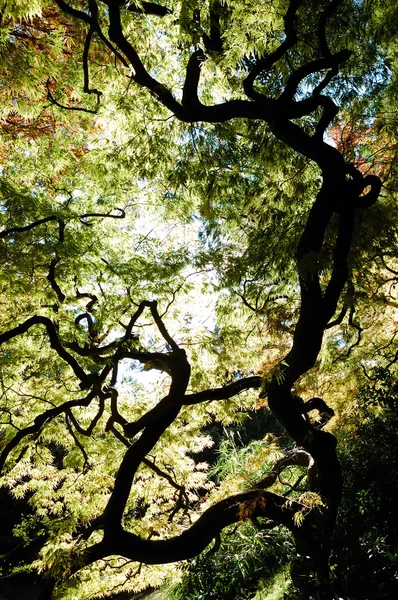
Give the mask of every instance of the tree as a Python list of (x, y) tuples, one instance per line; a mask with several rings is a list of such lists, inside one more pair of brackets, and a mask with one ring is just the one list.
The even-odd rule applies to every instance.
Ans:
[[(307, 582), (314, 571), (324, 594), (328, 588), (331, 542), (343, 486), (335, 437), (307, 415), (314, 410), (330, 418), (334, 411), (318, 395), (303, 403), (296, 391), (317, 362), (324, 338), (348, 316), (349, 330), (343, 343), (347, 359), (357, 343), (350, 338), (364, 331), (354, 319), (378, 262), (395, 251), (394, 196), (395, 147), (391, 137), (395, 117), (383, 115), (381, 108), (395, 88), (391, 62), (393, 33), (378, 3), (287, 1), (257, 3), (177, 2), (168, 8), (152, 3), (56, 1), (33, 4), (29, 16), (14, 2), (3, 11), (3, 24), (18, 60), (9, 66), (11, 80), (32, 59), (36, 79), (17, 78), (13, 113), (5, 100), (5, 151), (12, 146), (13, 156), (3, 173), (4, 262), (14, 270), (14, 279), (4, 284), (8, 314), (0, 338), (4, 349), (3, 414), (7, 416), (1, 461), (5, 484), (31, 496), (53, 532), (42, 553), (40, 568), (51, 568), (52, 586), (85, 567), (104, 560), (114, 567), (115, 556), (142, 564), (167, 564), (197, 555), (226, 527), (247, 517), (283, 525), (294, 535), (298, 556), (291, 569), (294, 580)], [(222, 498), (203, 511), (195, 505), (195, 490), (207, 486), (202, 468), (189, 457), (209, 441), (198, 433), (209, 418), (204, 402), (228, 400), (249, 389), (261, 389), (273, 414), (297, 445), (251, 489)], [(211, 267), (217, 271), (217, 286), (235, 292), (218, 303), (220, 313), (232, 313), (235, 327), (215, 330), (200, 339), (198, 351), (188, 349), (193, 337), (186, 309), (171, 301), (189, 290), (189, 277)], [(145, 397), (139, 409), (128, 401), (123, 362), (131, 360), (166, 374), (170, 381), (155, 405)], [(132, 187), (137, 197), (154, 196), (154, 218), (191, 220), (188, 238), (130, 233), (137, 222), (136, 201), (125, 200)], [(307, 468), (311, 505), (268, 489), (290, 464)], [(256, 348), (239, 359), (227, 345), (242, 344), (244, 321), (236, 317), (236, 300), (269, 330), (256, 338)], [(361, 154), (331, 141), (337, 133), (338, 102), (358, 124)], [(147, 476), (153, 485), (169, 486), (156, 495), (160, 507), (148, 512), (148, 496), (141, 483)], [(202, 250), (197, 247), (193, 215), (202, 220)], [(145, 310), (150, 315), (151, 333), (138, 334)], [(381, 176), (387, 181), (385, 207), (376, 208), (382, 185)], [(91, 487), (96, 497), (85, 509), (80, 503)], [(341, 345), (341, 328), (337, 341), (327, 337), (332, 354)], [(196, 511), (201, 515), (191, 525), (183, 515)], [(212, 353), (218, 355), (221, 365), (208, 369)], [(231, 382), (221, 378), (221, 369), (236, 373)], [(52, 55), (53, 71), (44, 75), (43, 67)], [(377, 239), (374, 256), (368, 246), (372, 235)], [(210, 418), (223, 418), (222, 409), (214, 408)], [(225, 412), (242, 407), (238, 397)], [(35, 141), (26, 157), (26, 138)], [(379, 268), (380, 290), (387, 277)], [(271, 352), (259, 361), (259, 348)], [(42, 472), (51, 461), (51, 478)], [(31, 398), (21, 409), (20, 397)], [(25, 301), (34, 281), (34, 295)], [(346, 27), (356, 18), (355, 31)], [(195, 270), (187, 271), (193, 256)], [(387, 137), (381, 146), (379, 132)]]

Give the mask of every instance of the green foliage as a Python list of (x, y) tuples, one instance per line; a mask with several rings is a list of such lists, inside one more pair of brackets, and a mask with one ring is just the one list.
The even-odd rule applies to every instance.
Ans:
[[(115, 57), (97, 33), (92, 38), (85, 82), (81, 66), (87, 26), (59, 10), (53, 2), (11, 0), (2, 6), (0, 18), (0, 159), (0, 249), (1, 335), (34, 315), (51, 318), (60, 341), (92, 376), (111, 363), (109, 352), (102, 361), (73, 350), (111, 344), (125, 333), (128, 321), (141, 301), (156, 298), (170, 333), (186, 351), (192, 367), (189, 393), (230, 384), (250, 375), (263, 375), (283, 385), (285, 378), (283, 358), (291, 348), (293, 329), (301, 310), (296, 250), (320, 184), (321, 171), (308, 159), (272, 136), (269, 125), (259, 119), (237, 119), (223, 123), (179, 123), (155, 97), (133, 80), (134, 70)], [(366, 560), (380, 573), (377, 583), (384, 594), (387, 579), (396, 577), (397, 549), (391, 535), (397, 533), (395, 457), (397, 388), (395, 377), (384, 367), (396, 360), (397, 145), (397, 9), (394, 2), (346, 2), (333, 15), (325, 31), (331, 53), (349, 48), (353, 53), (324, 91), (343, 109), (325, 135), (363, 174), (376, 173), (383, 179), (383, 201), (368, 211), (357, 211), (347, 285), (337, 309), (346, 315), (327, 333), (319, 364), (297, 384), (307, 393), (325, 391), (340, 414), (342, 459), (348, 480), (339, 533), (341, 556), (335, 556), (335, 572), (351, 599), (367, 591)], [(41, 548), (28, 567), (57, 577), (70, 574), (100, 533), (87, 540), (84, 533), (107, 505), (125, 449), (119, 422), (116, 436), (107, 425), (112, 414), (109, 398), (103, 410), (97, 399), (49, 419), (10, 453), (1, 485), (30, 509), (14, 527), (13, 536), (27, 545), (37, 537)], [(227, 400), (186, 406), (154, 447), (150, 458), (163, 475), (145, 463), (139, 467), (124, 514), (125, 528), (143, 538), (178, 536), (213, 500), (254, 485), (268, 473), (289, 443), (238, 428), (262, 403), (252, 391)], [(256, 58), (279, 47), (288, 0), (211, 2), (172, 0), (164, 18), (124, 9), (122, 16), (124, 31), (148, 69), (180, 101), (189, 57), (212, 26), (211, 8), (219, 12), (223, 53), (210, 52), (201, 67), (200, 101), (206, 105), (243, 98), (242, 83)], [(69, 365), (55, 352), (44, 329), (39, 325), (2, 345), (0, 359), (0, 450), (45, 412), (85, 396)], [(245, 521), (235, 535), (223, 534), (219, 552), (192, 560), (175, 597), (194, 598), (237, 598), (252, 595), (260, 579), (276, 574), (293, 553), (291, 539), (281, 531), (270, 534)], [(84, 569), (57, 589), (59, 600), (101, 597), (113, 590), (139, 591), (180, 576), (180, 566), (142, 567), (116, 556)], [(258, 77), (258, 90), (274, 101), (283, 90), (291, 72), (319, 56), (313, 30), (328, 2), (307, 0), (297, 12), (298, 41), (291, 53)], [(129, 423), (140, 419), (168, 393), (169, 375), (154, 376), (153, 364), (125, 360), (118, 371), (118, 410)], [(321, 251), (308, 253), (300, 263), (301, 274), (309, 277), (319, 271), (322, 292), (330, 280), (338, 222), (337, 216), (330, 222)], [(129, 350), (159, 352), (171, 350), (146, 313), (137, 323)], [(304, 99), (323, 80), (323, 71), (306, 76), (296, 91), (296, 100)], [(356, 406), (352, 400), (370, 367), (377, 365), (374, 384), (362, 391)], [(295, 125), (312, 134), (320, 111), (296, 119)], [(221, 442), (209, 430), (228, 426), (235, 436)], [(107, 32), (108, 7), (99, 2), (99, 26)], [(316, 506), (317, 497), (300, 496), (306, 507)], [(5, 563), (5, 573), (17, 568), (18, 560)], [(88, 11), (86, 3), (77, 1), (70, 5)], [(341, 542), (345, 536), (354, 541), (350, 549)], [(182, 488), (186, 506), (177, 507)], [(290, 470), (290, 482), (299, 474), (299, 468)], [(297, 512), (296, 525), (304, 525), (301, 512)]]
[[(188, 562), (181, 582), (172, 591), (172, 598), (178, 600), (188, 598), (192, 600), (215, 598), (222, 600), (238, 598), (242, 600), (253, 597), (253, 593), (259, 586), (264, 587), (278, 575), (291, 558), (293, 547), (291, 536), (281, 528), (261, 528), (260, 522), (252, 522), (248, 517), (239, 526), (222, 533), (220, 548), (217, 541), (203, 554)], [(217, 443), (217, 459), (209, 471), (209, 475), (218, 484), (216, 490), (210, 493), (210, 499), (218, 494), (225, 495), (237, 490), (250, 489), (268, 473), (277, 459), (282, 456), (280, 441), (285, 439), (269, 433), (263, 439), (248, 441), (257, 435), (272, 430), (277, 426), (267, 410), (263, 417), (263, 421), (250, 424), (247, 419), (241, 424), (224, 429), (221, 442)], [(215, 438), (218, 432), (210, 430)], [(280, 485), (276, 484), (275, 488), (280, 489)], [(242, 518), (245, 510), (242, 506)]]
[(394, 597), (398, 589), (397, 526), (398, 521), (397, 500), (398, 481), (397, 476), (398, 455), (396, 386), (396, 374), (390, 370), (376, 370), (373, 374), (374, 380), (364, 386), (351, 410), (352, 431), (340, 434), (340, 457), (345, 475), (345, 487), (336, 536), (336, 550), (332, 560), (336, 581), (336, 591), (352, 600), (364, 597), (386, 599)]
[(275, 575), (272, 579), (268, 581), (262, 582), (259, 590), (254, 597), (254, 600), (280, 600), (284, 597), (286, 592), (290, 586), (290, 578), (287, 570), (282, 570)]
[[(218, 451), (219, 456), (217, 462), (208, 473), (214, 477), (218, 483), (222, 482), (221, 488), (225, 486), (229, 486), (232, 482), (240, 488), (244, 487), (251, 488), (260, 480), (261, 480), (277, 460), (283, 455), (274, 435), (266, 435), (264, 439), (253, 441), (243, 447), (237, 444), (234, 438), (236, 436), (230, 435), (220, 445)], [(237, 435), (239, 438), (239, 431)]]
[(188, 563), (188, 572), (184, 575), (182, 583), (177, 586), (173, 593), (172, 597), (178, 600), (188, 599), (193, 600), (206, 599), (228, 600), (237, 599), (242, 600), (253, 597), (253, 592), (257, 587), (260, 579), (269, 579), (285, 565), (291, 557), (293, 549), (291, 538), (281, 531), (271, 534), (265, 531), (258, 531), (249, 522), (239, 527), (238, 531), (233, 535), (227, 533), (223, 534), (220, 549), (214, 554), (202, 555)]

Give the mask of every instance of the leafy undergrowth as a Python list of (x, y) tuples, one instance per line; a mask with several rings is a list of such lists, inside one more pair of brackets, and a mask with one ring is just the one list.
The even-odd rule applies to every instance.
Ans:
[(291, 584), (289, 569), (286, 567), (280, 570), (275, 576), (270, 579), (260, 582), (258, 591), (252, 600), (283, 600), (285, 592), (287, 592)]
[(258, 587), (260, 580), (268, 580), (278, 573), (283, 565), (287, 565), (292, 555), (294, 547), (290, 535), (281, 530), (271, 535), (264, 531), (258, 531), (252, 524), (247, 522), (240, 526), (232, 536), (233, 529), (223, 534), (220, 549), (215, 553), (202, 555), (190, 561), (188, 569), (183, 580), (174, 590), (172, 598), (176, 600), (245, 600), (253, 597)]
[[(351, 411), (351, 429), (342, 431), (337, 436), (345, 483), (342, 502), (335, 537), (334, 552), (331, 559), (331, 582), (328, 598), (335, 600), (390, 600), (398, 597), (398, 381), (390, 372), (380, 371), (374, 374), (375, 380), (361, 391)], [(204, 554), (190, 561), (182, 582), (169, 595), (174, 600), (286, 600), (324, 600), (325, 596), (306, 591), (297, 592), (292, 588), (288, 565), (294, 553), (294, 546), (289, 534), (278, 528), (271, 532), (259, 531), (248, 521), (238, 528), (224, 532), (218, 552)], [(239, 448), (230, 437), (220, 446), (219, 459), (212, 469), (220, 484), (246, 471), (257, 455), (261, 442), (252, 443), (245, 448)]]
[(335, 537), (335, 551), (332, 557), (332, 569), (335, 579), (336, 592), (347, 600), (388, 600), (398, 597), (398, 395), (398, 384), (394, 375), (389, 371), (379, 369), (373, 374), (374, 380), (361, 391), (351, 411), (351, 417), (354, 427), (351, 432), (342, 432), (339, 437), (340, 459), (345, 477), (343, 496)]
[[(278, 575), (283, 568), (287, 566), (293, 556), (294, 544), (289, 532), (277, 527), (271, 530), (260, 529), (248, 520), (239, 525), (225, 530), (221, 535), (219, 548), (215, 545), (204, 553), (188, 562), (187, 569), (180, 584), (176, 585), (170, 595), (173, 600), (245, 600), (254, 597), (261, 581), (263, 586)], [(217, 484), (218, 492), (224, 495), (251, 488), (271, 470), (274, 463), (281, 455), (280, 438), (265, 431), (274, 430), (275, 425), (269, 412), (265, 429), (262, 434), (263, 439), (246, 439), (246, 430), (251, 424), (243, 423), (238, 428), (224, 429), (223, 436), (217, 443), (217, 459), (210, 469), (210, 475)]]

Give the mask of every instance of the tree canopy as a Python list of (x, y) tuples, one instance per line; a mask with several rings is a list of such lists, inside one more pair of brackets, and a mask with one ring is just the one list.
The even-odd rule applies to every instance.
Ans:
[[(375, 484), (355, 478), (377, 448), (358, 447), (355, 436), (372, 431), (391, 440), (396, 419), (397, 306), (397, 34), (398, 10), (394, 2), (341, 0), (171, 1), (166, 4), (117, 0), (37, 0), (26, 3), (10, 0), (1, 8), (0, 179), (1, 329), (0, 480), (5, 496), (27, 504), (11, 532), (14, 542), (3, 552), (4, 579), (23, 569), (45, 574), (44, 598), (100, 598), (113, 591), (138, 591), (182, 578), (182, 562), (199, 555), (212, 543), (216, 553), (221, 536), (249, 525), (271, 540), (283, 530), (294, 547), (290, 572), (297, 597), (332, 598), (341, 591), (331, 579), (333, 539), (351, 447), (356, 463), (349, 490), (366, 513), (378, 493)], [(232, 429), (243, 432), (255, 413), (268, 416), (261, 432), (250, 434), (239, 453), (225, 438)], [(395, 517), (373, 526), (381, 539)], [(343, 502), (341, 521), (347, 531), (351, 521)], [(380, 551), (397, 563), (392, 544)], [(20, 538), (26, 555), (13, 559)]]

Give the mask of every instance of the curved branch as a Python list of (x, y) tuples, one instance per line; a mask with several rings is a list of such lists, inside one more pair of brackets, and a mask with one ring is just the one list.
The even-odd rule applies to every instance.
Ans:
[[(305, 466), (308, 470), (308, 477), (313, 485), (316, 472), (315, 463), (310, 454), (301, 448), (297, 448), (277, 461), (273, 467), (271, 472), (267, 474), (264, 478), (257, 483), (255, 487), (259, 489), (266, 489), (274, 484), (286, 467), (295, 465), (300, 466)], [(311, 489), (314, 487), (310, 484)]]
[[(64, 346), (72, 350), (81, 356), (91, 357), (95, 362), (101, 362), (100, 357), (105, 354), (116, 348), (120, 342), (120, 340), (116, 340), (111, 342), (105, 346), (99, 347), (89, 347), (91, 348), (83, 347), (85, 348), (80, 347), (78, 343), (74, 341), (72, 342), (64, 342)], [(85, 319), (88, 313), (83, 313), (79, 316)], [(129, 358), (131, 357), (124, 356), (121, 358)], [(105, 357), (108, 359), (109, 357)]]
[(129, 340), (131, 336), (132, 330), (139, 317), (140, 317), (146, 307), (149, 307), (149, 301), (142, 301), (138, 307), (136, 311), (132, 316), (127, 326), (121, 325), (126, 328), (126, 332), (123, 339), (125, 341)]
[(317, 410), (319, 415), (319, 420), (313, 425), (318, 429), (322, 429), (330, 420), (335, 414), (333, 408), (329, 407), (323, 399), (318, 397), (314, 397), (305, 402), (303, 409), (306, 415), (313, 410)]
[(340, 296), (348, 277), (348, 256), (351, 244), (354, 226), (354, 211), (348, 206), (339, 216), (339, 227), (337, 239), (334, 250), (333, 257), (333, 268), (331, 277), (324, 294), (324, 302), (326, 322), (329, 321), (335, 312)]
[(94, 309), (94, 304), (98, 302), (98, 297), (94, 294), (93, 294), (86, 292), (80, 292), (76, 287), (76, 298), (80, 299), (83, 298), (88, 298), (91, 300), (86, 304), (86, 308), (87, 312), (92, 312)]
[(114, 487), (106, 508), (104, 512), (104, 530), (111, 532), (113, 530), (120, 527), (122, 520), (125, 507), (129, 497), (132, 484), (136, 473), (143, 460), (152, 449), (164, 432), (176, 418), (180, 409), (179, 407), (173, 407), (166, 412), (162, 419), (146, 428), (139, 439), (129, 448), (125, 454), (117, 474)]
[(173, 352), (181, 352), (181, 351), (178, 345), (170, 335), (167, 330), (158, 312), (157, 307), (157, 301), (149, 301), (149, 307), (154, 320), (160, 332), (164, 339), (171, 348)]
[(98, 410), (96, 414), (87, 428), (86, 430), (79, 424), (77, 420), (73, 414), (71, 408), (73, 407), (68, 407), (67, 413), (76, 430), (82, 435), (89, 437), (92, 433), (95, 427), (103, 415), (105, 408), (104, 398), (108, 396), (99, 393), (99, 406)]
[[(185, 486), (181, 485), (174, 481), (172, 477), (167, 473), (158, 467), (155, 462), (145, 458), (142, 461), (142, 463), (154, 472), (160, 477), (164, 479), (173, 487), (181, 493), (187, 501), (187, 497), (185, 491)], [(107, 430), (111, 431), (119, 441), (128, 448), (131, 447), (130, 442), (117, 430), (113, 424), (108, 427), (107, 423)], [(170, 514), (174, 516), (175, 512), (175, 508)], [(181, 495), (179, 499), (181, 501)]]
[(318, 38), (320, 50), (323, 55), (327, 57), (331, 55), (327, 42), (326, 37), (326, 27), (328, 21), (332, 15), (336, 10), (341, 3), (341, 0), (332, 0), (325, 8), (320, 17), (318, 27)]
[(57, 282), (55, 278), (55, 268), (61, 259), (57, 258), (53, 258), (50, 264), (49, 268), (49, 272), (47, 278), (53, 290), (56, 294), (60, 303), (63, 303), (66, 298), (65, 294), (62, 291)]
[(109, 14), (109, 37), (117, 46), (129, 60), (134, 71), (133, 80), (145, 87), (167, 107), (176, 115), (181, 114), (181, 106), (177, 101), (169, 90), (162, 84), (149, 75), (136, 51), (128, 41), (124, 35), (121, 23), (121, 19), (120, 8), (116, 2), (108, 2)]
[(243, 378), (233, 382), (223, 387), (203, 391), (191, 394), (185, 395), (183, 399), (183, 405), (192, 405), (207, 401), (216, 401), (229, 399), (245, 390), (260, 388), (263, 382), (263, 378), (260, 376), (252, 376)]
[(85, 225), (91, 225), (91, 224), (84, 222), (83, 219), (87, 218), (98, 217), (107, 218), (120, 219), (124, 219), (126, 215), (124, 210), (120, 208), (115, 208), (111, 210), (115, 210), (119, 211), (119, 214), (111, 214), (112, 211), (111, 211), (107, 213), (87, 213), (79, 216), (80, 221)]
[(68, 413), (72, 407), (81, 406), (88, 406), (96, 395), (96, 391), (91, 391), (85, 398), (81, 399), (67, 401), (59, 406), (52, 408), (37, 416), (34, 420), (33, 424), (26, 427), (18, 431), (16, 434), (5, 447), (0, 455), (0, 472), (1, 472), (8, 457), (11, 451), (18, 446), (21, 440), (28, 436), (39, 432), (44, 425), (62, 413)]
[(44, 325), (48, 334), (51, 346), (64, 361), (68, 363), (81, 383), (80, 385), (81, 389), (88, 389), (92, 384), (90, 376), (85, 373), (78, 363), (75, 358), (68, 353), (63, 346), (58, 336), (57, 330), (55, 325), (49, 318), (41, 316), (32, 316), (23, 323), (8, 331), (0, 335), (0, 345), (12, 339), (17, 336), (27, 332), (32, 326), (39, 325)]
[[(274, 100), (265, 98), (260, 94), (260, 98), (255, 98), (256, 102), (244, 100), (232, 100), (210, 106), (203, 105), (197, 98), (197, 89), (190, 90), (186, 87), (185, 99), (190, 105), (189, 107), (179, 103), (168, 88), (149, 74), (136, 51), (124, 35), (121, 23), (120, 6), (115, 2), (108, 2), (109, 10), (109, 34), (110, 38), (127, 58), (135, 72), (132, 78), (135, 82), (144, 87), (179, 119), (184, 122), (223, 122), (236, 118), (262, 119), (269, 122), (280, 118), (298, 118), (316, 110), (320, 101), (309, 104), (293, 103), (289, 105), (283, 105)], [(290, 24), (294, 19), (294, 15), (303, 0), (292, 0), (287, 13), (287, 31), (289, 31), (289, 45), (291, 36), (290, 29)], [(197, 66), (194, 74), (194, 64), (198, 56), (194, 52), (195, 58), (188, 63), (193, 72), (187, 73), (192, 82), (198, 77)], [(318, 150), (306, 155), (315, 160), (321, 155)], [(312, 138), (301, 131), (300, 137), (306, 137), (307, 145)], [(59, 107), (74, 110), (74, 107), (64, 107), (58, 103)], [(272, 54), (272, 60), (277, 59), (277, 54)], [(111, 46), (113, 53), (119, 56), (116, 50)], [(78, 110), (90, 111), (81, 108)], [(58, 2), (60, 6), (65, 3)], [(129, 64), (123, 59), (125, 65)], [(282, 55), (285, 51), (283, 46)]]
[(355, 306), (351, 306), (349, 316), (348, 322), (350, 326), (357, 330), (357, 338), (355, 342), (351, 344), (346, 353), (336, 358), (334, 362), (344, 359), (349, 357), (353, 349), (359, 345), (361, 341), (363, 329), (360, 325), (354, 322)]
[(200, 104), (198, 97), (198, 87), (199, 83), (201, 66), (206, 59), (205, 55), (202, 50), (199, 49), (193, 53), (190, 57), (187, 65), (185, 82), (183, 88), (182, 103), (183, 107), (192, 108), (199, 106)]
[(86, 13), (82, 11), (76, 9), (67, 4), (68, 3), (63, 0), (54, 0), (55, 2), (62, 11), (68, 14), (73, 17), (78, 19), (86, 23), (91, 24), (91, 20), (90, 16)]
[[(109, 430), (113, 431), (115, 435), (118, 433), (114, 426), (114, 423), (118, 423), (124, 426), (128, 421), (119, 413), (117, 404), (118, 398), (118, 391), (114, 387), (108, 386), (103, 390), (109, 393), (111, 400), (111, 415), (109, 418), (105, 428), (106, 431)], [(126, 445), (128, 446), (130, 445), (127, 441)]]
[(209, 13), (210, 25), (210, 35), (206, 35), (205, 31), (202, 35), (203, 44), (208, 52), (215, 52), (219, 54), (223, 52), (223, 42), (220, 24), (220, 15), (227, 10), (227, 5), (219, 1), (214, 1), (211, 5)]
[(252, 376), (234, 382), (223, 387), (182, 396), (173, 396), (169, 395), (165, 397), (152, 409), (146, 413), (139, 419), (132, 423), (124, 423), (124, 432), (127, 437), (132, 438), (140, 431), (163, 416), (171, 406), (188, 406), (198, 404), (202, 402), (226, 400), (248, 389), (256, 389), (260, 388), (263, 380), (261, 376)]
[[(170, 406), (159, 419), (147, 426), (139, 438), (126, 452), (117, 474), (113, 491), (104, 512), (104, 532), (109, 532), (120, 526), (136, 472), (142, 462), (155, 445), (166, 430), (176, 418), (180, 410), (180, 406)], [(167, 356), (169, 360), (171, 380), (169, 392), (169, 397), (177, 397), (184, 396), (190, 377), (190, 367), (184, 350), (180, 350), (177, 345), (177, 350)], [(151, 311), (155, 318), (157, 314), (156, 303), (151, 303)]]
[(348, 303), (345, 302), (340, 313), (337, 318), (332, 321), (328, 322), (324, 329), (328, 329), (340, 324), (341, 324), (344, 318), (347, 313), (349, 307)]
[(15, 233), (22, 233), (28, 231), (48, 222), (55, 221), (59, 224), (59, 241), (62, 242), (64, 241), (64, 234), (65, 224), (63, 220), (58, 217), (53, 215), (53, 216), (46, 217), (38, 220), (25, 226), (14, 227), (4, 230), (0, 232), (0, 239), (4, 238)]
[(380, 194), (382, 185), (380, 178), (375, 175), (367, 175), (363, 180), (363, 191), (370, 186), (370, 191), (363, 195), (359, 196), (356, 200), (354, 204), (355, 208), (365, 209), (371, 207), (377, 200)]
[(332, 99), (326, 96), (319, 95), (314, 97), (318, 100), (318, 106), (321, 106), (323, 109), (322, 115), (319, 120), (316, 126), (314, 134), (314, 138), (320, 139), (322, 140), (325, 133), (335, 117), (336, 117), (339, 111), (337, 106)]
[[(151, 564), (161, 564), (175, 562), (196, 556), (206, 548), (217, 535), (226, 527), (242, 520), (243, 508), (247, 507), (247, 511), (251, 517), (262, 517), (270, 519), (289, 528), (295, 536), (301, 537), (301, 531), (294, 523), (293, 518), (294, 514), (303, 508), (303, 505), (267, 491), (252, 490), (229, 497), (206, 510), (194, 524), (178, 536), (164, 540), (144, 540), (120, 527), (105, 533), (103, 541), (87, 549), (85, 564), (86, 565), (112, 554), (120, 555), (135, 561)], [(306, 518), (311, 522), (314, 518), (311, 512)]]
[(304, 403), (305, 411), (307, 413), (313, 410), (317, 410), (320, 414), (324, 413), (328, 415), (330, 419), (335, 414), (333, 409), (327, 405), (323, 399), (319, 397), (313, 397)]
[(74, 321), (75, 325), (79, 325), (81, 321), (86, 320), (89, 333), (91, 337), (95, 337), (96, 334), (94, 322), (92, 317), (90, 313), (87, 312), (79, 314)]
[(83, 472), (86, 472), (87, 466), (88, 468), (89, 458), (83, 446), (80, 442), (78, 438), (73, 430), (72, 425), (70, 419), (70, 414), (66, 412), (65, 417), (65, 421), (67, 429), (69, 432), (74, 441), (74, 442), (79, 449), (83, 456), (84, 461), (83, 466)]
[(83, 65), (83, 70), (84, 80), (83, 91), (88, 94), (95, 94), (97, 98), (97, 110), (100, 103), (100, 99), (103, 93), (96, 89), (91, 89), (89, 83), (89, 65), (88, 61), (91, 42), (96, 28), (98, 13), (98, 8), (96, 4), (97, 3), (92, 0), (89, 1), (89, 6), (91, 14), (91, 18), (90, 27), (85, 40), (82, 59)]
[(98, 21), (94, 21), (93, 14), (96, 15), (96, 11), (94, 10), (92, 15), (90, 16), (86, 13), (82, 11), (75, 9), (69, 5), (63, 0), (54, 0), (55, 2), (62, 11), (77, 19), (82, 21), (95, 28), (95, 31), (101, 39), (109, 49), (115, 56), (124, 66), (128, 67), (128, 64), (122, 56), (121, 56), (104, 35), (99, 25)]
[[(124, 35), (121, 23), (120, 10), (116, 3), (108, 3), (110, 24), (109, 29), (109, 37), (128, 59), (134, 70), (133, 80), (144, 87), (180, 120), (186, 122), (206, 121), (211, 122), (224, 122), (236, 117), (262, 118), (268, 120), (273, 116), (270, 109), (275, 110), (274, 101), (270, 101), (270, 105), (265, 107), (264, 103), (255, 103), (243, 100), (232, 100), (217, 105), (206, 106), (195, 100), (193, 108), (189, 109), (178, 102), (168, 88), (149, 74), (134, 48), (128, 41)], [(198, 76), (194, 71), (194, 63), (198, 56), (195, 52), (196, 58), (188, 63), (193, 72), (188, 75), (193, 80)], [(191, 99), (195, 97), (195, 92), (186, 93)]]
[(304, 78), (310, 75), (320, 71), (331, 69), (335, 72), (337, 67), (348, 60), (352, 54), (352, 52), (348, 50), (341, 50), (335, 54), (313, 60), (300, 67), (292, 73), (289, 77), (284, 91), (280, 97), (281, 100), (292, 100), (297, 91), (298, 87)]
[(124, 1), (120, 3), (122, 7), (131, 12), (132, 12), (163, 17), (169, 14), (173, 14), (171, 10), (165, 6), (152, 2), (143, 2), (138, 6), (129, 2)]
[(246, 95), (253, 100), (265, 101), (269, 99), (254, 90), (254, 84), (255, 80), (260, 73), (269, 69), (279, 60), (297, 43), (297, 34), (295, 28), (295, 20), (297, 12), (303, 0), (290, 0), (288, 9), (284, 18), (285, 32), (285, 39), (279, 47), (272, 53), (259, 58), (245, 79), (243, 85)]
[(55, 99), (50, 90), (49, 86), (49, 82), (48, 80), (46, 84), (47, 94), (47, 98), (51, 104), (52, 104), (64, 110), (74, 111), (78, 111), (87, 113), (92, 114), (97, 114), (97, 109), (95, 110), (88, 109), (83, 107), (71, 106), (67, 106), (60, 103)]

